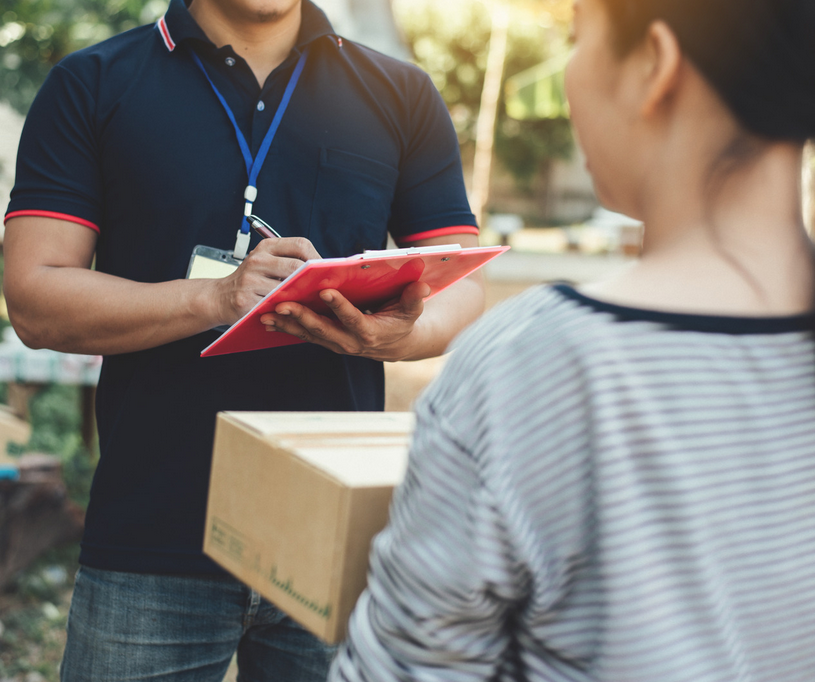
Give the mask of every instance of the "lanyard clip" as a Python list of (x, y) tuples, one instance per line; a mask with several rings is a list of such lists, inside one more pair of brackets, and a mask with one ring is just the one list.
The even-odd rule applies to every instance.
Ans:
[(249, 246), (251, 234), (249, 231), (245, 233), (241, 230), (238, 230), (235, 245), (233, 252), (233, 258), (237, 260), (242, 260), (246, 257)]
[(244, 197), (246, 201), (245, 208), (245, 217), (241, 224), (241, 228), (237, 234), (233, 257), (237, 260), (243, 260), (246, 256), (250, 241), (251, 233), (247, 219), (252, 213), (253, 204), (257, 197), (257, 188), (249, 184), (245, 189), (244, 193)]
[(246, 218), (253, 214), (252, 213), (253, 204), (257, 197), (257, 188), (251, 185), (249, 185), (245, 188), (244, 197), (246, 201), (244, 214)]

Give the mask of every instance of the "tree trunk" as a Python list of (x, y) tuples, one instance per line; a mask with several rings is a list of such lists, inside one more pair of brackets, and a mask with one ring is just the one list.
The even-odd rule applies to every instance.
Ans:
[(483, 226), (484, 212), (489, 198), (491, 170), (496, 123), (506, 54), (509, 19), (507, 9), (497, 4), (492, 13), (492, 28), (480, 108), (476, 124), (476, 135), (471, 197), (471, 207), (479, 225)]

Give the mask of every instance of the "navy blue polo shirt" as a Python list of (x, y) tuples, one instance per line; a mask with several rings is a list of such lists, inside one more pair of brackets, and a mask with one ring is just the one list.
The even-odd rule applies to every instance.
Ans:
[[(445, 106), (427, 76), (418, 69), (336, 36), (322, 11), (306, 0), (297, 47), (261, 88), (245, 61), (229, 46), (216, 48), (195, 23), (182, 0), (174, 0), (157, 25), (140, 27), (67, 57), (52, 69), (28, 115), (20, 146), (16, 180), (7, 216), (51, 215), (98, 231), (97, 270), (144, 283), (184, 278), (192, 249), (199, 244), (231, 250), (242, 217), (247, 173), (232, 124), (191, 54), (194, 49), (233, 111), (254, 155), (258, 151), (301, 52), (308, 45), (310, 56), (258, 180), (254, 211), (285, 236), (307, 236), (324, 258), (384, 247), (389, 232), (399, 244), (444, 234), (478, 233), (464, 191), (457, 140)], [(382, 410), (385, 401), (382, 363), (338, 355), (310, 344), (202, 359), (198, 353), (218, 336), (214, 331), (148, 350), (105, 358), (96, 400), (101, 456), (94, 480), (80, 562), (101, 569), (164, 573), (206, 573), (218, 570), (201, 552), (215, 416), (220, 410)]]

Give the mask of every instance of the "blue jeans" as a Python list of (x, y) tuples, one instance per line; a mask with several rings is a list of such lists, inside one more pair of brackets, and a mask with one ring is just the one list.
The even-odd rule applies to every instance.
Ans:
[(335, 648), (321, 642), (256, 593), (230, 577), (147, 575), (105, 571), (82, 567), (77, 575), (68, 622), (68, 638), (61, 669), (61, 682), (101, 682), (149, 680), (153, 682), (221, 682), (236, 651), (239, 670), (238, 682), (324, 682)]

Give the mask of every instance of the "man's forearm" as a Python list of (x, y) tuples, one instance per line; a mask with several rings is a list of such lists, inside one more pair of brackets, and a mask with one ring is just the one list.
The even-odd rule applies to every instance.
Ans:
[(63, 220), (25, 216), (9, 220), (6, 227), (4, 288), (11, 320), (22, 341), (32, 347), (87, 354), (114, 354), (144, 350), (194, 335), (217, 326), (235, 322), (305, 260), (320, 257), (309, 241), (300, 238), (266, 239), (251, 252), (236, 271), (222, 279), (175, 280), (159, 283), (141, 283), (90, 269), (96, 247), (96, 233), (87, 228)]
[(49, 348), (64, 352), (108, 355), (141, 350), (154, 347), (199, 333), (218, 325), (213, 280), (180, 280), (154, 284), (140, 283), (81, 268), (58, 267), (39, 267), (9, 300), (9, 310), (11, 321), (24, 343), (34, 348)]
[(435, 357), (444, 353), (451, 342), (463, 329), (473, 322), (483, 313), (485, 302), (485, 294), (483, 276), (477, 272), (436, 295), (426, 303), (423, 313), (417, 322), (411, 335), (411, 346), (404, 360), (411, 361)]

